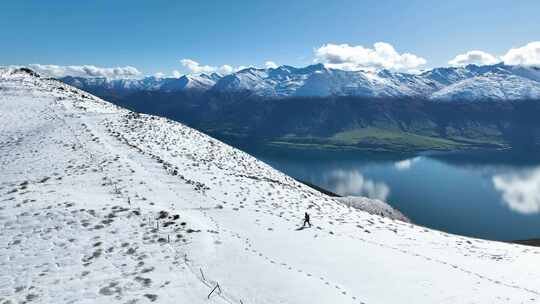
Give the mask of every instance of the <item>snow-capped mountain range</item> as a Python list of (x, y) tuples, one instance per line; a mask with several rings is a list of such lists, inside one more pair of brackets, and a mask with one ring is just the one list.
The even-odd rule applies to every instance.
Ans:
[(126, 92), (141, 90), (159, 90), (170, 92), (189, 90), (227, 92), (247, 92), (266, 97), (315, 96), (351, 96), (374, 97), (419, 97), (436, 100), (495, 100), (536, 99), (540, 98), (540, 68), (532, 67), (503, 65), (503, 63), (494, 65), (437, 68), (417, 74), (401, 73), (388, 70), (372, 71), (348, 71), (328, 68), (321, 64), (312, 65), (302, 68), (297, 68), (290, 66), (281, 66), (267, 69), (247, 68), (225, 76), (214, 74), (185, 75), (179, 78), (164, 78), (148, 77), (141, 79), (117, 79), (64, 77), (62, 81), (82, 89), (106, 88)]
[[(540, 252), (538, 248), (458, 236), (371, 214), (351, 207), (302, 184), (249, 155), (182, 124), (163, 118), (131, 112), (56, 80), (38, 77), (29, 70), (0, 70), (0, 228), (0, 303), (306, 303), (538, 303), (540, 274), (536, 268)], [(313, 228), (300, 229), (305, 210), (311, 213)], [(366, 198), (361, 204), (371, 204)]]
[(61, 78), (62, 81), (69, 84), (82, 89), (88, 88), (114, 90), (118, 92), (145, 91), (152, 91), (161, 90), (167, 92), (173, 92), (187, 90), (206, 90), (211, 89), (222, 76), (216, 73), (208, 75), (207, 74), (193, 75), (184, 75), (178, 78), (161, 78), (152, 76), (139, 79), (111, 79), (103, 77), (75, 77), (69, 76)]

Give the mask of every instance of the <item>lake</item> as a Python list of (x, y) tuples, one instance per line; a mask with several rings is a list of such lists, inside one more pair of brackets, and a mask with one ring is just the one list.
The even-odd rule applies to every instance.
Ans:
[(298, 179), (311, 183), (341, 195), (361, 195), (385, 201), (409, 217), (414, 223), (436, 229), (457, 234), (495, 240), (518, 240), (540, 237), (540, 158), (537, 154), (501, 152), (435, 153), (425, 153), (414, 155), (354, 152), (283, 150), (271, 151), (263, 149), (251, 148), (245, 150), (279, 170)]

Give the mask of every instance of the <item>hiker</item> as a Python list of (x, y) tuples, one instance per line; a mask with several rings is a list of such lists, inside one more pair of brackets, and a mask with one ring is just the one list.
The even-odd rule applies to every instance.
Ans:
[(312, 225), (310, 221), (310, 215), (306, 212), (305, 211), (304, 221), (302, 227), (305, 227), (306, 223), (309, 225), (310, 228)]

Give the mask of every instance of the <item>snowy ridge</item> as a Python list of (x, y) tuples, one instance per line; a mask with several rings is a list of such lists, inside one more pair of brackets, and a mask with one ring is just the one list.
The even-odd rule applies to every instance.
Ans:
[(393, 208), (388, 204), (384, 202), (379, 200), (371, 199), (365, 197), (353, 196), (346, 196), (344, 197), (337, 197), (334, 199), (348, 206), (361, 210), (365, 211), (371, 214), (379, 215), (387, 218), (394, 219), (406, 222), (411, 222), (407, 217), (397, 210)]
[(285, 66), (265, 69), (247, 68), (223, 77), (216, 74), (185, 75), (180, 78), (162, 78), (148, 77), (141, 80), (132, 79), (122, 80), (110, 80), (103, 78), (78, 78), (68, 77), (61, 79), (67, 83), (83, 89), (93, 89), (100, 88), (120, 90), (159, 90), (170, 92), (189, 90), (227, 92), (250, 92), (256, 95), (267, 97), (310, 96), (351, 96), (374, 97), (418, 97), (439, 100), (523, 99), (538, 98), (537, 93), (540, 89), (540, 68), (519, 66), (512, 66), (501, 64), (482, 66), (471, 65), (464, 67), (437, 68), (418, 74), (399, 73), (387, 70), (375, 71), (348, 71), (326, 68), (322, 63), (300, 68)]
[(262, 69), (248, 68), (224, 77), (216, 83), (213, 89), (219, 91), (251, 91), (260, 96), (273, 96), (277, 97), (296, 96), (329, 96), (334, 95), (382, 97), (414, 96), (423, 94), (429, 90), (429, 83), (413, 75), (394, 73), (386, 70), (378, 72), (364, 71), (345, 71), (337, 69), (330, 69), (321, 64), (317, 64), (303, 68), (296, 68), (288, 66), (281, 66), (276, 68)]
[(258, 95), (265, 96), (352, 96), (375, 97), (421, 97), (436, 100), (480, 100), (484, 98), (488, 99), (509, 100), (535, 98), (539, 97), (536, 93), (540, 88), (540, 69), (531, 67), (509, 66), (502, 64), (487, 66), (470, 65), (465, 67), (447, 68), (438, 68), (424, 72), (418, 75), (394, 72), (387, 70), (375, 71), (348, 71), (327, 68), (319, 64), (300, 69), (286, 66), (267, 69), (256, 69), (252, 68), (239, 71), (223, 78), (217, 82), (213, 89), (220, 91), (251, 91)]
[[(534, 267), (540, 257), (538, 248), (461, 237), (373, 215), (345, 206), (277, 171), (248, 155), (181, 124), (162, 118), (132, 113), (58, 81), (36, 77), (24, 72), (2, 71), (0, 79), (0, 191), (0, 302), (65, 303), (326, 303), (532, 303), (540, 300), (540, 274)], [(313, 228), (299, 229), (305, 210), (311, 213)], [(218, 282), (221, 288), (207, 297)]]
[(540, 99), (540, 83), (523, 77), (505, 74), (489, 74), (478, 76), (461, 81), (445, 87), (431, 95), (432, 99), (451, 101), (452, 100), (507, 100), (530, 99)]
[(63, 82), (81, 89), (89, 90), (94, 89), (104, 89), (129, 92), (136, 91), (155, 91), (160, 90), (166, 92), (176, 92), (186, 90), (207, 90), (211, 88), (215, 85), (216, 81), (220, 79), (221, 75), (214, 73), (210, 75), (203, 74), (197, 75), (185, 75), (179, 78), (159, 78), (152, 76), (139, 79), (110, 79), (102, 77), (93, 78), (73, 77), (69, 76), (61, 79)]

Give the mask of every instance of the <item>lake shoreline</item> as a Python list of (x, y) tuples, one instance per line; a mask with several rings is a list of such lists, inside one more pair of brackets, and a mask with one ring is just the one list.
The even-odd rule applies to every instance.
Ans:
[(522, 245), (537, 247), (540, 247), (540, 239), (538, 238), (533, 239), (521, 240), (510, 241), (507, 243), (512, 243)]
[[(329, 196), (335, 198), (342, 198), (345, 196), (342, 196), (331, 191), (306, 181), (298, 179), (295, 179), (299, 182), (311, 188)], [(501, 241), (502, 242), (509, 243), (528, 246), (536, 247), (540, 247), (540, 238), (532, 238), (530, 239), (519, 240)], [(402, 212), (398, 210), (394, 207), (388, 204), (391, 208), (401, 213)], [(402, 215), (408, 218), (407, 214)], [(452, 232), (449, 232), (444, 231), (442, 232), (450, 233)], [(485, 239), (488, 240), (490, 239)], [(489, 240), (492, 241), (494, 240)]]
[(384, 217), (403, 221), (409, 223), (413, 223), (410, 219), (400, 211), (394, 207), (387, 203), (379, 200), (370, 199), (366, 197), (360, 196), (344, 196), (340, 195), (318, 186), (308, 182), (301, 180), (296, 180), (322, 193), (333, 198), (342, 204), (346, 205), (353, 208), (361, 210), (366, 212)]

